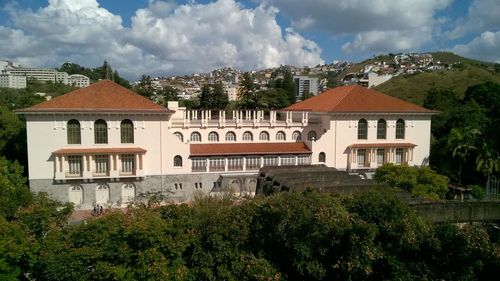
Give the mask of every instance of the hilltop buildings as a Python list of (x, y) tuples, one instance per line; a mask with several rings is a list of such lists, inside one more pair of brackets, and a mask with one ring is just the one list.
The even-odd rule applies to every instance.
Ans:
[(86, 87), (90, 85), (90, 79), (86, 76), (78, 74), (69, 75), (65, 72), (60, 72), (54, 69), (48, 68), (44, 68), (24, 67), (16, 66), (11, 62), (3, 61), (0, 64), (1, 69), (0, 70), (0, 87), (17, 88), (26, 88), (26, 78), (34, 78), (40, 81), (45, 82), (49, 81), (53, 83), (57, 82), (78, 87)]
[(196, 193), (209, 194), (223, 190), (239, 194), (252, 194), (255, 189), (257, 171), (264, 166), (273, 166), (321, 164), (350, 172), (369, 173), (384, 163), (426, 165), (429, 154), (431, 117), (434, 112), (413, 104), (355, 85), (335, 88), (279, 111), (242, 110), (230, 111), (192, 111), (178, 106), (177, 102), (169, 102), (166, 109), (110, 81), (106, 80), (17, 112), (26, 116), (30, 187), (34, 191), (45, 191), (58, 200), (74, 202), (77, 208), (90, 208), (95, 204), (121, 206), (141, 192), (154, 191), (167, 192), (173, 200), (188, 200)]

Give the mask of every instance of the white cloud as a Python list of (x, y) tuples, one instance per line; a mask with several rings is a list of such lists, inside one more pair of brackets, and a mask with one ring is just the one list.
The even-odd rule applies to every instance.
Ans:
[(500, 29), (500, 1), (496, 0), (474, 0), (469, 7), (467, 16), (464, 18), (458, 19), (453, 30), (448, 33), (449, 37), (454, 39), (459, 38), (469, 33), (478, 32), (482, 32), (488, 30), (496, 30)]
[(0, 26), (0, 53), (6, 58), (25, 65), (40, 66), (58, 66), (67, 59), (88, 66), (100, 65), (103, 60), (108, 60), (116, 70), (130, 78), (137, 78), (141, 73), (156, 74), (183, 73), (207, 71), (217, 67), (230, 66), (245, 69), (270, 67), (282, 64), (311, 65), (323, 62), (320, 56), (321, 50), (316, 44), (290, 29), (283, 31), (276, 21), (276, 9), (263, 4), (253, 9), (244, 8), (233, 0), (221, 0), (205, 5), (193, 3), (179, 6), (171, 2), (157, 1), (150, 1), (148, 7), (137, 10), (131, 21), (131, 28), (125, 28), (120, 17), (99, 6), (97, 0), (50, 0), (48, 6), (35, 11), (21, 9), (10, 6), (8, 10), (12, 26)]
[(435, 17), (437, 12), (447, 7), (453, 0), (373, 0), (369, 1), (359, 0), (343, 0), (339, 1), (323, 0), (260, 0), (260, 2), (266, 2), (276, 6), (285, 14), (291, 18), (292, 26), (300, 31), (309, 31), (320, 30), (328, 32), (334, 36), (343, 35), (354, 35), (354, 41), (344, 44), (343, 51), (349, 53), (363, 51), (367, 52), (415, 50), (432, 39), (434, 27), (439, 22)]
[(454, 52), (463, 56), (477, 59), (487, 61), (491, 61), (500, 62), (500, 31), (494, 32), (486, 31), (466, 44), (457, 45), (451, 50)]

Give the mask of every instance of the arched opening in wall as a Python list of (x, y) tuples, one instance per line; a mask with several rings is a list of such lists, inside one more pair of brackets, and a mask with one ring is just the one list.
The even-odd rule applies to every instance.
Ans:
[(107, 144), (108, 142), (108, 129), (106, 121), (105, 121), (101, 119), (95, 121), (94, 126), (94, 140), (96, 144)]
[(182, 143), (183, 141), (183, 137), (182, 133), (179, 132), (175, 132), (174, 134)]
[(264, 131), (260, 133), (259, 136), (259, 140), (262, 141), (269, 141), (269, 133), (265, 131)]
[(135, 185), (131, 183), (127, 183), (127, 184), (122, 185), (121, 190), (121, 200), (122, 204), (126, 204), (132, 201), (135, 197)]
[(310, 131), (308, 134), (308, 141), (315, 141), (317, 137), (316, 132), (314, 131)]
[(218, 142), (219, 140), (219, 136), (217, 132), (210, 132), (208, 136), (208, 141), (211, 142)]
[(103, 205), (103, 204), (107, 204), (109, 201), (110, 193), (109, 186), (106, 184), (98, 184), (96, 187), (95, 196), (96, 196), (95, 200), (96, 204)]
[(68, 196), (69, 200), (68, 201), (76, 206), (81, 206), (83, 203), (83, 189), (81, 185), (74, 185), (69, 188), (69, 192)]
[(236, 134), (233, 132), (227, 132), (225, 136), (225, 140), (228, 141), (236, 141)]
[(396, 133), (395, 138), (398, 139), (404, 139), (405, 137), (405, 121), (402, 119), (398, 119), (396, 123)]
[(126, 120), (121, 121), (120, 128), (121, 139), (121, 143), (134, 143), (134, 126), (132, 121), (128, 119), (124, 119)]
[(70, 144), (81, 144), (81, 128), (80, 124), (78, 120), (72, 119), (67, 122), (67, 143)]
[(326, 161), (326, 154), (323, 152), (321, 152), (319, 153), (318, 162), (323, 163), (327, 162)]
[(244, 132), (242, 139), (244, 141), (253, 141), (253, 134), (251, 132), (245, 131), (247, 132)]
[(182, 165), (182, 157), (180, 155), (176, 155), (174, 158), (174, 167), (182, 167), (183, 163)]
[(286, 139), (286, 134), (282, 131), (280, 131), (276, 133), (276, 140), (283, 141), (287, 140)]
[(387, 125), (385, 120), (383, 119), (379, 119), (377, 123), (377, 139), (386, 139), (386, 135)]
[(192, 132), (194, 133), (191, 133), (190, 137), (190, 141), (193, 142), (201, 142), (201, 134), (197, 132)]
[(301, 139), (301, 133), (298, 131), (294, 131), (292, 135), (292, 140), (296, 141), (300, 141)]
[(367, 139), (368, 130), (367, 121), (364, 119), (360, 119), (358, 122), (358, 139)]
[(232, 179), (229, 185), (229, 192), (234, 195), (237, 196), (239, 196), (241, 193), (241, 181), (237, 179)]

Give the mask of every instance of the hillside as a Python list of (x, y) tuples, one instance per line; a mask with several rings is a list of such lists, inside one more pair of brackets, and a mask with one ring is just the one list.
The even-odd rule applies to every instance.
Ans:
[(469, 86), (475, 85), (483, 82), (490, 81), (500, 83), (500, 74), (493, 71), (491, 67), (487, 64), (465, 62), (462, 66), (454, 69), (431, 72), (426, 72), (410, 75), (401, 75), (375, 87), (375, 89), (390, 95), (418, 104), (422, 105), (426, 95), (427, 91), (433, 88), (448, 88), (454, 90), (461, 96)]

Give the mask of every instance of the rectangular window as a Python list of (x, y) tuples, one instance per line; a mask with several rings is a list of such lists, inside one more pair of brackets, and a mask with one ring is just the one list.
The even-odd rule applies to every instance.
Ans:
[(241, 157), (230, 157), (232, 158), (228, 158), (228, 170), (231, 171), (239, 171), (243, 170), (243, 158)]
[(134, 174), (135, 170), (135, 155), (131, 154), (125, 154), (121, 155), (121, 162), (122, 166), (121, 171), (122, 174)]
[(295, 165), (295, 161), (296, 157), (294, 156), (282, 156), (280, 157), (281, 159), (281, 165), (284, 166), (291, 165)]
[(69, 168), (68, 175), (69, 176), (81, 176), (82, 174), (82, 156), (80, 155), (69, 155), (68, 157), (67, 155)]
[(224, 171), (225, 169), (225, 158), (210, 158), (209, 161), (210, 161), (210, 165), (209, 170), (212, 171)]
[(207, 159), (205, 158), (192, 158), (192, 171), (195, 172), (204, 172), (206, 171)]
[(311, 163), (310, 156), (308, 155), (299, 155), (297, 158), (298, 165), (309, 165)]
[(265, 156), (264, 159), (264, 166), (277, 166), (278, 164), (278, 157), (276, 156)]
[(260, 168), (261, 166), (261, 157), (246, 157), (246, 169), (249, 170), (255, 170)]
[(377, 149), (377, 164), (379, 165), (383, 165), (385, 162), (385, 150), (383, 149)]
[(366, 150), (364, 149), (359, 149), (357, 152), (357, 159), (358, 167), (366, 167), (367, 163), (366, 162)]
[(404, 150), (401, 148), (397, 148), (395, 152), (395, 163), (398, 164), (402, 164), (404, 161)]
[(96, 155), (94, 156), (95, 164), (95, 174), (102, 175), (107, 175), (109, 171), (109, 156), (107, 155)]

